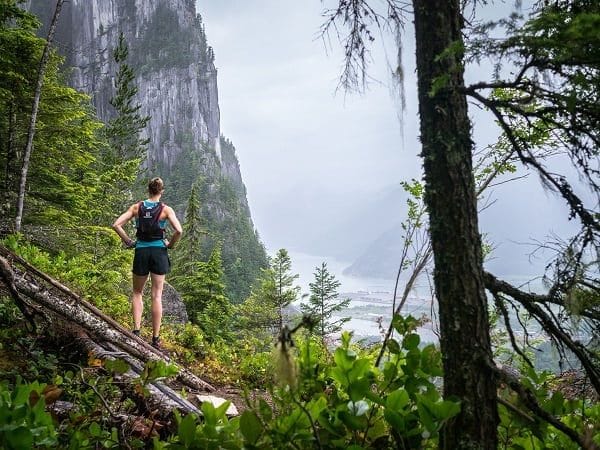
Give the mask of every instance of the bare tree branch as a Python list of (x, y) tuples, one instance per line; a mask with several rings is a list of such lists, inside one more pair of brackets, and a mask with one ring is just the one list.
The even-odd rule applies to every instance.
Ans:
[(507, 385), (518, 394), (521, 399), (530, 410), (538, 416), (566, 435), (583, 449), (588, 450), (598, 450), (598, 446), (583, 436), (577, 433), (577, 431), (569, 427), (546, 411), (538, 403), (535, 395), (530, 389), (526, 387), (512, 374), (499, 368), (491, 362), (487, 365), (495, 372), (499, 379)]
[(520, 303), (540, 324), (547, 333), (557, 339), (577, 356), (580, 361), (596, 392), (600, 393), (600, 368), (593, 362), (597, 357), (580, 343), (575, 341), (554, 321), (542, 309), (536, 302), (537, 295), (521, 291), (508, 283), (498, 279), (488, 272), (484, 272), (485, 287), (494, 295), (501, 293), (506, 294)]

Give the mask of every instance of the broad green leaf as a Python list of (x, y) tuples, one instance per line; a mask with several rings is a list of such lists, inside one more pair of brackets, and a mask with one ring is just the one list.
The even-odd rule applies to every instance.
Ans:
[(96, 437), (100, 436), (102, 432), (102, 431), (99, 424), (96, 422), (92, 422), (89, 426), (89, 431), (91, 436)]
[(403, 343), (403, 347), (408, 350), (410, 350), (417, 349), (420, 342), (420, 336), (417, 334), (409, 334), (404, 338)]
[(184, 445), (184, 446), (189, 447), (194, 440), (195, 436), (196, 426), (196, 417), (192, 414), (187, 414), (181, 421), (179, 425), (178, 431), (178, 435), (180, 440)]
[(114, 373), (122, 374), (128, 371), (130, 368), (129, 364), (124, 360), (122, 359), (116, 359), (114, 360), (106, 360), (104, 365), (106, 369)]
[(327, 408), (327, 399), (323, 396), (321, 396), (316, 399), (311, 400), (306, 406), (306, 408), (310, 413), (313, 418), (318, 417), (321, 413), (321, 412)]
[(33, 446), (33, 438), (32, 434), (29, 429), (24, 426), (20, 426), (14, 430), (9, 433), (6, 433), (5, 436), (6, 441), (9, 445), (9, 448), (16, 450), (30, 450)]
[(348, 386), (347, 392), (352, 401), (356, 401), (366, 397), (367, 393), (370, 389), (371, 383), (367, 378), (363, 378), (358, 380), (351, 382)]
[(334, 354), (334, 360), (337, 366), (343, 369), (347, 370), (351, 368), (356, 355), (353, 351), (347, 350), (343, 348), (337, 348)]
[(390, 339), (387, 344), (387, 347), (389, 351), (393, 354), (399, 354), (401, 350), (401, 348), (398, 342), (394, 339)]
[(446, 420), (458, 414), (461, 408), (459, 403), (447, 400), (445, 400), (434, 404), (434, 411), (439, 419)]
[(350, 381), (353, 381), (365, 376), (369, 372), (371, 368), (371, 364), (370, 360), (366, 359), (359, 359), (355, 360), (348, 374)]
[(386, 420), (394, 430), (401, 434), (405, 431), (405, 419), (398, 413), (387, 408), (384, 412), (384, 416)]
[(246, 442), (252, 444), (256, 443), (256, 442), (260, 436), (262, 430), (262, 426), (260, 422), (256, 416), (254, 412), (247, 410), (240, 416), (240, 430)]
[(399, 389), (394, 391), (387, 396), (386, 401), (386, 409), (389, 409), (393, 411), (398, 411), (403, 410), (408, 403), (409, 403), (410, 399), (408, 392), (404, 389)]

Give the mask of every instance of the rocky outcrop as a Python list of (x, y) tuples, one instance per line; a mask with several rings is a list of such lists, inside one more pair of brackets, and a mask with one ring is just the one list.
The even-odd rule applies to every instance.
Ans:
[(163, 290), (162, 302), (163, 306), (163, 316), (165, 320), (173, 323), (184, 324), (188, 322), (188, 316), (185, 305), (181, 296), (170, 284), (166, 283), (165, 282)]

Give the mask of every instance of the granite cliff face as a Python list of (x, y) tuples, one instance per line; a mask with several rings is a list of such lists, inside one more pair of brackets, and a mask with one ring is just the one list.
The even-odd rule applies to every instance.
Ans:
[[(66, 2), (60, 19), (57, 40), (71, 70), (71, 82), (72, 86), (91, 95), (99, 117), (108, 120), (113, 112), (108, 100), (112, 97), (114, 77), (117, 69), (112, 57), (112, 50), (116, 45), (119, 33), (123, 32), (129, 47), (129, 63), (137, 72), (138, 100), (142, 107), (142, 113), (151, 117), (147, 130), (147, 136), (150, 140), (149, 153), (150, 165), (160, 163), (170, 167), (181, 152), (184, 141), (196, 143), (203, 142), (215, 148), (220, 157), (220, 132), (217, 77), (212, 49), (208, 47), (200, 16), (196, 14), (194, 2), (189, 0), (73, 0)], [(47, 21), (52, 11), (53, 3), (45, 0), (32, 0), (31, 10)]]
[[(205, 244), (206, 252), (217, 242), (222, 242), (225, 275), (231, 281), (234, 277), (240, 295), (244, 294), (260, 268), (266, 266), (266, 255), (253, 226), (235, 149), (231, 142), (221, 136), (217, 81), (213, 49), (208, 45), (201, 17), (195, 10), (195, 0), (71, 0), (64, 3), (54, 43), (65, 57), (71, 86), (89, 94), (100, 119), (107, 122), (114, 113), (109, 101), (114, 94), (114, 80), (117, 69), (112, 54), (122, 31), (129, 48), (128, 64), (136, 71), (137, 101), (141, 106), (141, 114), (151, 117), (145, 132), (149, 140), (147, 164), (151, 173), (161, 175), (169, 188), (164, 199), (183, 216), (191, 186), (195, 183), (199, 188), (203, 219), (211, 237)], [(56, 3), (45, 0), (29, 0), (29, 8), (47, 27)], [(240, 272), (248, 279), (238, 280)], [(244, 268), (245, 263), (251, 265), (250, 271)]]

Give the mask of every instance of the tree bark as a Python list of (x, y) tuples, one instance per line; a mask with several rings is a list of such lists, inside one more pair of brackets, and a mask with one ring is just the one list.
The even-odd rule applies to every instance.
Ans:
[(492, 360), (486, 295), (484, 290), (481, 241), (478, 229), (477, 202), (472, 167), (471, 125), (469, 121), (466, 98), (463, 91), (462, 34), (463, 24), (459, 0), (413, 0), (415, 21), (420, 127), (425, 177), (425, 198), (430, 218), (430, 233), (435, 262), (434, 279), (439, 311), (444, 373), (444, 394), (446, 398), (456, 397), (461, 403), (461, 413), (444, 427), (441, 434), (440, 449), (496, 449), (498, 419), (496, 393), (496, 376), (487, 363)]
[(57, 2), (40, 62), (38, 70), (37, 79), (28, 131), (27, 139), (23, 156), (23, 160), (17, 202), (17, 209), (15, 221), (15, 231), (20, 233), (23, 214), (23, 210), (28, 171), (30, 158), (32, 151), (35, 132), (38, 109), (46, 68), (50, 54), (50, 49), (56, 29), (58, 19), (64, 0), (57, 0)]

